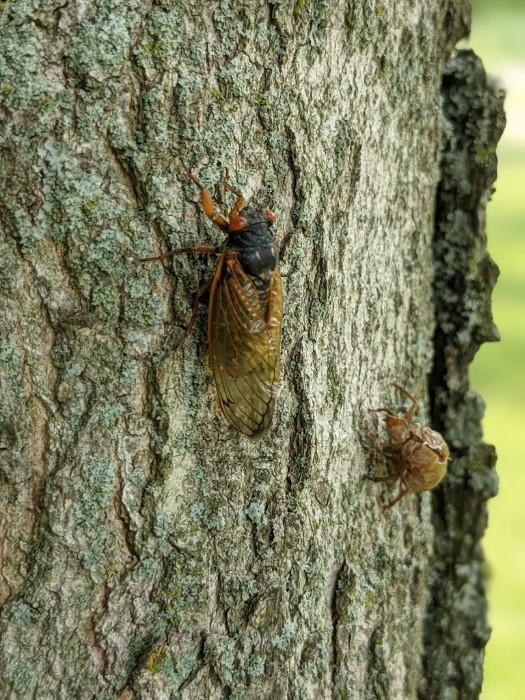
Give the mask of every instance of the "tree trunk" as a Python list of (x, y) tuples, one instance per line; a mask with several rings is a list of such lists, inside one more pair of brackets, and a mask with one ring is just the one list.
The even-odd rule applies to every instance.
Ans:
[[(479, 542), (486, 522), (485, 500), (496, 492), (493, 465), (480, 433), (481, 399), (468, 391), (467, 366), (481, 341), (494, 338), (489, 299), (495, 274), (484, 248), (484, 210), (495, 175), (495, 147), (502, 125), (501, 99), (488, 88), (481, 65), (470, 52), (450, 58), (455, 42), (468, 31), (468, 3), (433, 0), (218, 1), (22, 0), (0, 3), (0, 173), (2, 342), (1, 347), (0, 695), (4, 698), (304, 699), (309, 698), (475, 698), (480, 693), (482, 648), (488, 639)], [(220, 184), (224, 176), (256, 205), (273, 207), (286, 252), (281, 266), (285, 292), (281, 382), (272, 430), (261, 441), (250, 441), (229, 427), (220, 414), (208, 364), (204, 304), (191, 337), (175, 351), (198, 287), (213, 274), (213, 263), (196, 255), (141, 265), (138, 258), (197, 243), (218, 244), (222, 235), (203, 217), (188, 167), (227, 205), (233, 200)], [(385, 469), (374, 448), (385, 439), (372, 407), (404, 407), (388, 383), (399, 382), (421, 399), (417, 418), (443, 432), (453, 452), (448, 478), (433, 494), (411, 495), (383, 515), (376, 500), (393, 498), (397, 487), (373, 484), (364, 477)]]

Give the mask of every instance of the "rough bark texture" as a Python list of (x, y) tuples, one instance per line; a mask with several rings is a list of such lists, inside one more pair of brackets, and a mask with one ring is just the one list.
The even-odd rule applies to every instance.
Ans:
[(436, 308), (435, 360), (429, 388), (433, 423), (445, 435), (452, 450), (453, 460), (447, 482), (433, 495), (434, 553), (434, 571), (431, 583), (431, 597), (426, 625), (424, 698), (478, 698), (481, 688), (483, 651), (490, 633), (486, 617), (486, 601), (483, 580), (483, 554), (480, 541), (487, 524), (486, 501), (497, 493), (494, 447), (482, 443), (481, 424), (484, 408), (481, 397), (469, 390), (468, 367), (481, 343), (500, 339), (491, 315), (490, 296), (499, 271), (486, 251), (485, 210), (496, 176), (496, 146), (504, 127), (503, 96), (496, 86), (488, 84), (481, 61), (471, 52), (461, 51), (446, 65), (443, 78), (444, 120), (441, 174), (436, 210), (434, 299)]
[[(478, 542), (485, 524), (484, 500), (494, 493), (494, 476), (480, 441), (480, 401), (467, 392), (467, 365), (490, 325), (486, 313), (494, 269), (486, 262), (482, 215), (494, 173), (497, 108), (478, 63), (469, 55), (443, 66), (468, 25), (468, 3), (421, 0), (261, 2), (23, 0), (0, 3), (1, 372), (0, 479), (0, 695), (4, 698), (339, 698), (475, 697), (481, 678), (479, 648), (487, 639)], [(281, 389), (271, 434), (253, 443), (229, 429), (218, 412), (207, 361), (204, 309), (193, 335), (177, 353), (172, 349), (199, 285), (213, 269), (197, 258), (139, 266), (132, 257), (221, 238), (196, 207), (196, 192), (183, 173), (189, 164), (212, 187), (225, 176), (261, 205), (272, 204), (288, 247), (282, 267), (286, 297)], [(435, 496), (411, 497), (383, 517), (376, 502), (377, 487), (363, 478), (380, 467), (371, 446), (382, 439), (366, 409), (394, 401), (388, 383), (396, 380), (421, 397), (420, 420), (429, 419), (426, 391), (429, 375), (433, 418), (452, 445), (451, 475)], [(445, 144), (435, 238), (434, 217), (442, 134)]]

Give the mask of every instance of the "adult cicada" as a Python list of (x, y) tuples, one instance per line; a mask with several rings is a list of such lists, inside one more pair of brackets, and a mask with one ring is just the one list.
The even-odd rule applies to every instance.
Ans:
[(227, 236), (221, 246), (196, 245), (188, 248), (181, 248), (147, 260), (160, 260), (175, 254), (191, 252), (220, 255), (214, 275), (198, 292), (190, 321), (181, 342), (191, 333), (197, 314), (199, 299), (209, 291), (208, 318), (209, 357), (221, 409), (229, 423), (240, 432), (250, 437), (261, 437), (271, 424), (280, 370), (280, 347), (282, 323), (282, 288), (279, 267), (279, 251), (271, 228), (276, 218), (272, 211), (249, 207), (244, 197), (226, 182), (224, 187), (238, 198), (228, 216), (224, 215), (210, 194), (192, 174), (188, 173), (189, 177), (200, 189), (202, 206), (205, 213)]
[(370, 477), (374, 482), (387, 481), (400, 479), (403, 487), (399, 494), (383, 508), (390, 508), (410, 492), (421, 492), (432, 489), (440, 483), (446, 474), (449, 457), (449, 447), (439, 432), (412, 422), (417, 406), (417, 401), (407, 390), (396, 384), (392, 384), (396, 389), (413, 403), (404, 415), (399, 415), (388, 408), (369, 409), (374, 412), (382, 412), (386, 414), (386, 430), (390, 437), (390, 443), (381, 446), (381, 451), (390, 461), (392, 468), (391, 473), (384, 477)]

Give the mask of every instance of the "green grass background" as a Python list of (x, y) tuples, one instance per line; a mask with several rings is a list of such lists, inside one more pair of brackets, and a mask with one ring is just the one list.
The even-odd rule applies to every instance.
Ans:
[(471, 369), (471, 386), (484, 397), (487, 407), (484, 423), (485, 440), (496, 445), (498, 456), (497, 468), (500, 479), (500, 495), (489, 503), (489, 526), (484, 542), (488, 566), (489, 621), (494, 630), (486, 652), (482, 700), (521, 700), (525, 695), (525, 384), (525, 0), (473, 0), (472, 34), (468, 44), (482, 58), (488, 73), (501, 77), (507, 91), (506, 108), (508, 125), (499, 147), (499, 163), (496, 190), (487, 212), (489, 251), (500, 268), (501, 274), (493, 295), (493, 314), (502, 338), (501, 343), (484, 345), (478, 353)]

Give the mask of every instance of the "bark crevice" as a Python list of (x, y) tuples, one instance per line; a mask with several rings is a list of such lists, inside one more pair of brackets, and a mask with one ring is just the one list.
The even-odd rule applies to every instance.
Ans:
[(481, 689), (483, 650), (489, 638), (483, 570), (483, 555), (480, 542), (487, 524), (487, 500), (497, 494), (494, 448), (482, 442), (481, 421), (484, 407), (481, 399), (469, 389), (468, 367), (482, 342), (500, 340), (492, 318), (490, 298), (499, 270), (486, 251), (485, 211), (496, 176), (496, 147), (504, 127), (503, 94), (489, 84), (480, 59), (471, 51), (460, 51), (447, 63), (443, 79), (443, 140), (441, 160), (441, 182), (437, 192), (434, 247), (436, 328), (434, 340), (434, 365), (429, 384), (433, 426), (444, 435), (451, 449), (450, 469), (444, 484), (432, 497), (435, 536), (430, 597), (425, 628), (424, 689), (419, 695), (428, 698), (448, 698), (451, 692), (459, 692), (463, 698), (478, 698)]

